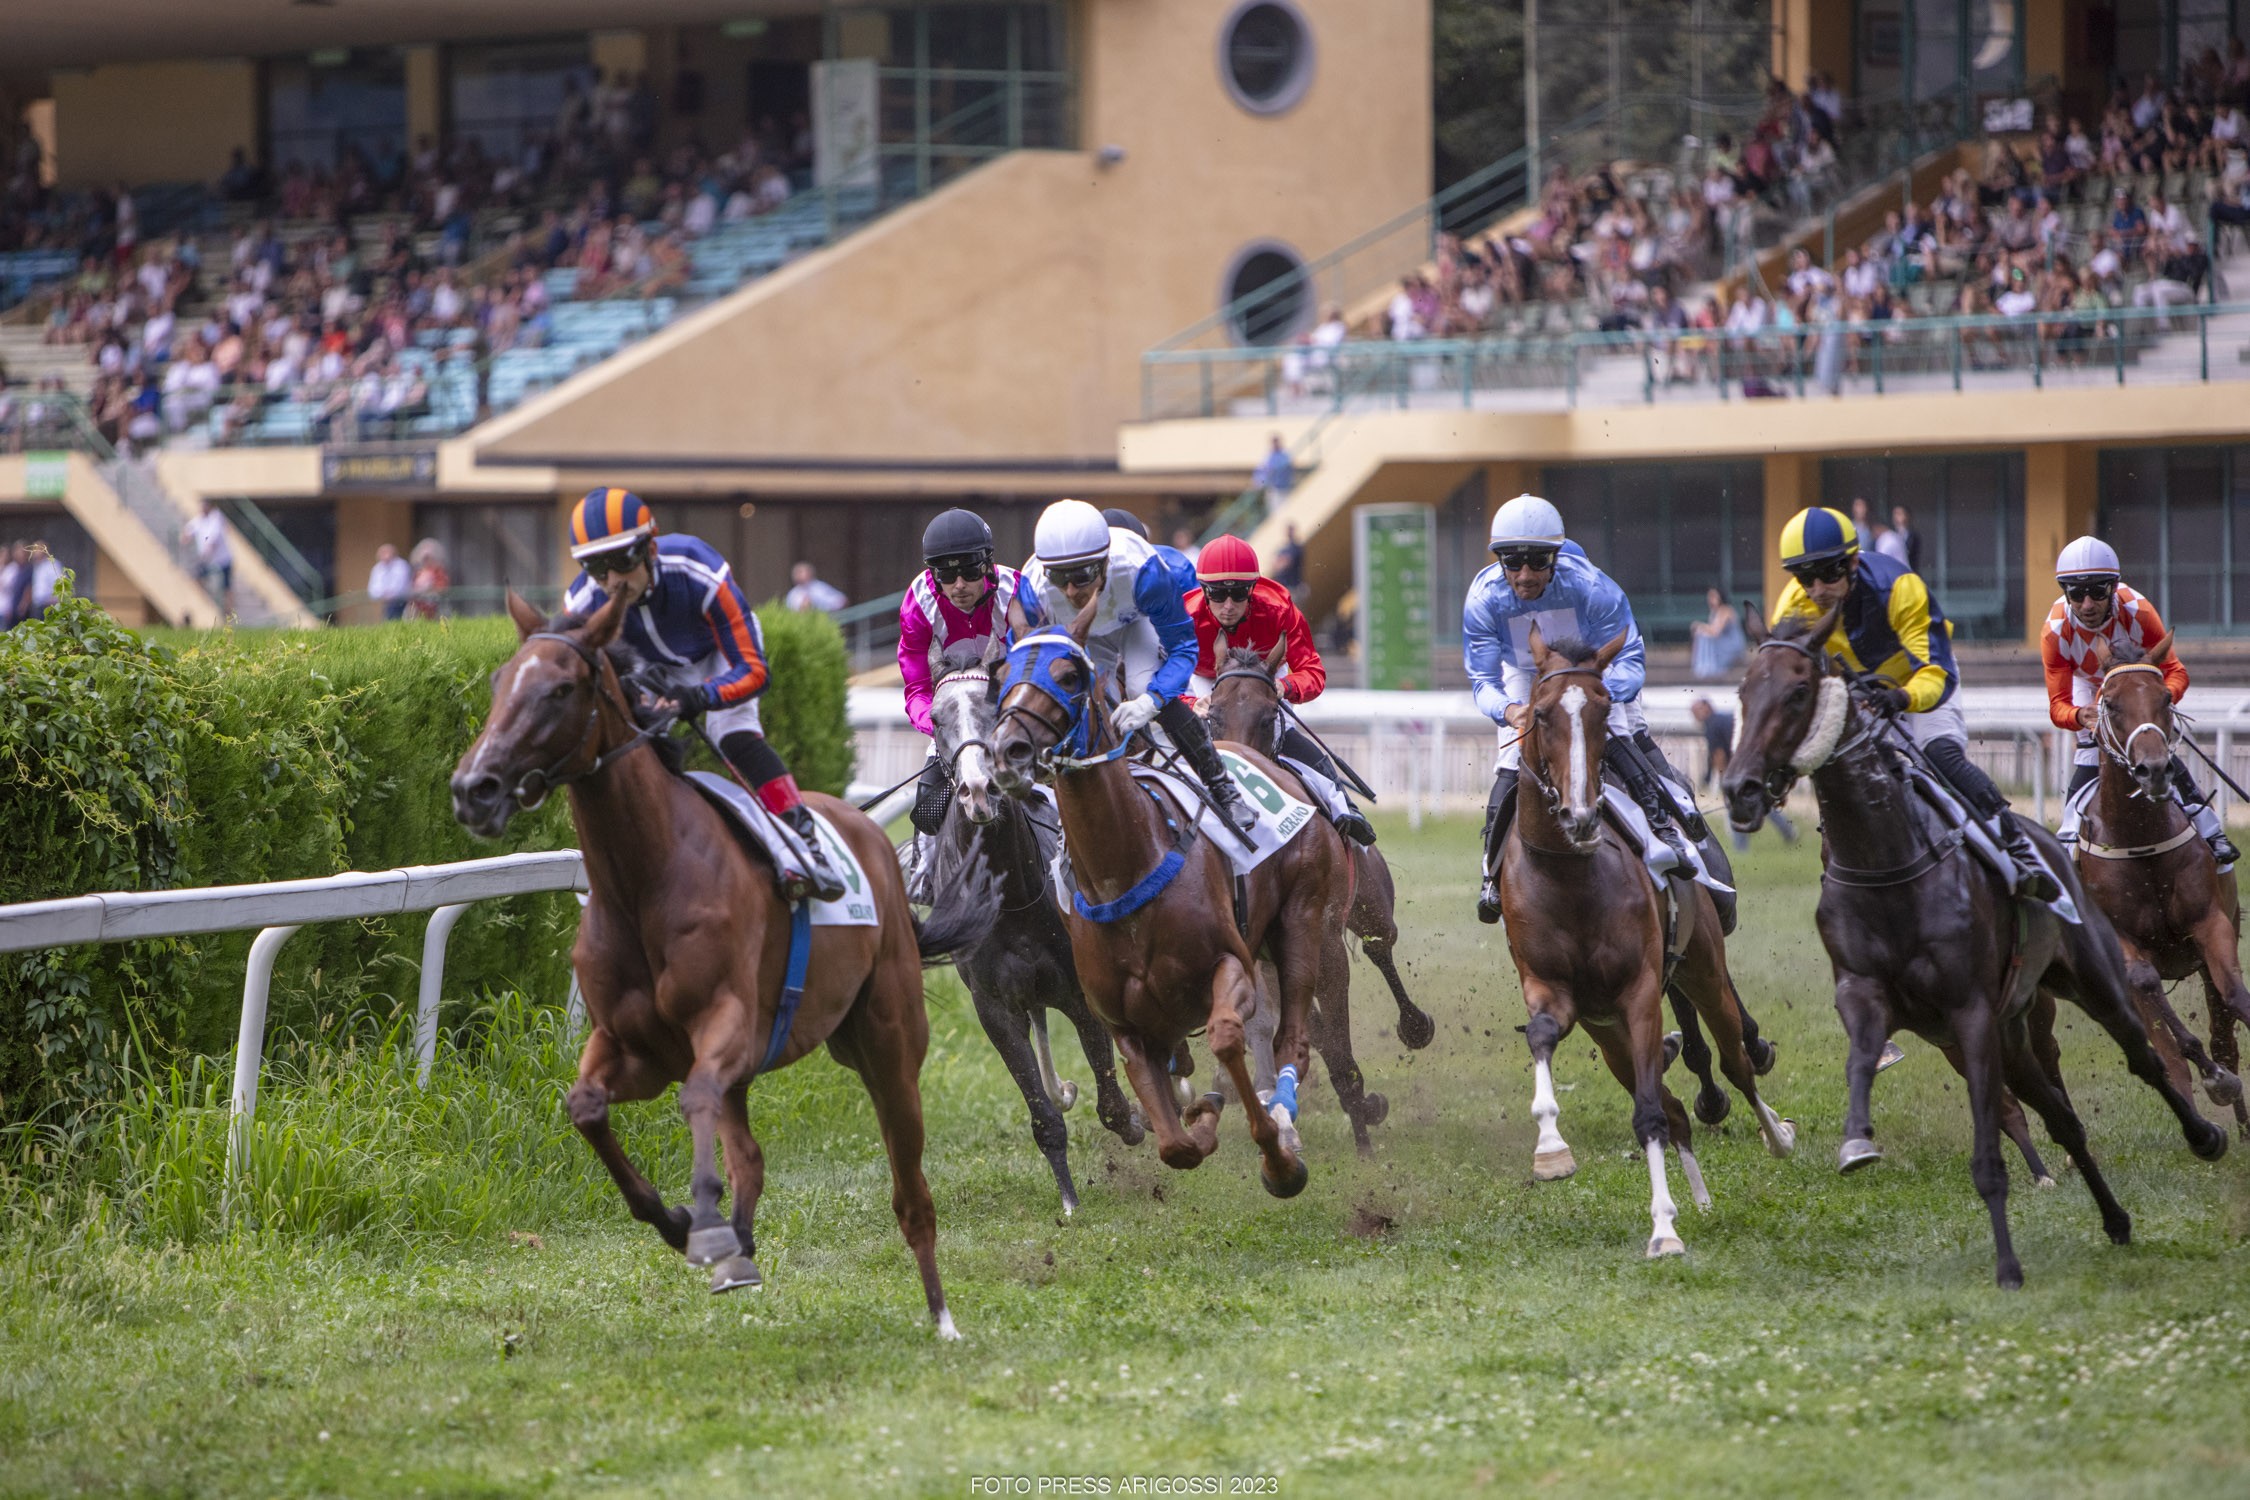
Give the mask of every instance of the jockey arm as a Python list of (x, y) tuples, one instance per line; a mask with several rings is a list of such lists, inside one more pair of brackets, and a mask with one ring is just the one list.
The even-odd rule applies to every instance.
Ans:
[(1907, 693), (1909, 713), (1927, 712), (1938, 705), (1951, 686), (1951, 674), (1932, 660), (1930, 640), (1932, 626), (1928, 590), (1919, 575), (1907, 571), (1892, 586), (1889, 603), (1889, 624), (1912, 671), (1898, 685)]
[(1462, 630), (1464, 664), (1478, 711), (1497, 724), (1506, 724), (1506, 711), (1513, 701), (1508, 690), (1506, 669), (1514, 665), (1508, 641), (1505, 619), (1490, 596), (1492, 588), (1507, 590), (1505, 581), (1494, 567), (1473, 584), (1464, 604)]
[[(1273, 593), (1279, 596), (1272, 605), (1281, 620), (1283, 636), (1287, 644), (1287, 673), (1281, 685), (1283, 697), (1291, 703), (1303, 704), (1316, 699), (1325, 689), (1325, 669), (1304, 613), (1279, 585), (1274, 585)], [(1262, 591), (1267, 581), (1262, 579), (1258, 587)]]
[(683, 708), (692, 710), (731, 706), (745, 702), (761, 693), (769, 683), (769, 673), (748, 606), (730, 572), (722, 573), (704, 600), (703, 610), (713, 635), (716, 649), (727, 669), (679, 693)]
[(2046, 629), (2041, 634), (2042, 663), (2049, 700), (2050, 720), (2058, 729), (2075, 730), (2080, 729), (2081, 706), (2074, 702), (2072, 685), (2077, 670), (2062, 652), (2059, 639), (2053, 629)]
[(1646, 666), (1645, 645), (1624, 592), (1612, 579), (1588, 566), (1592, 582), (1579, 612), (1585, 643), (1598, 649), (1621, 634), (1627, 637), (1626, 643), (1603, 674), (1604, 685), (1613, 702), (1624, 703), (1636, 700), (1645, 685)]
[(1153, 628), (1164, 657), (1143, 690), (1161, 704), (1177, 699), (1187, 689), (1197, 663), (1198, 645), (1195, 629), (1185, 610), (1177, 580), (1161, 556), (1152, 556), (1135, 574), (1134, 597), (1137, 607)]
[(900, 602), (897, 659), (904, 687), (904, 702), (907, 716), (915, 728), (926, 736), (934, 736), (931, 708), (934, 689), (928, 651), (934, 636), (933, 629), (916, 599), (914, 590), (909, 587)]

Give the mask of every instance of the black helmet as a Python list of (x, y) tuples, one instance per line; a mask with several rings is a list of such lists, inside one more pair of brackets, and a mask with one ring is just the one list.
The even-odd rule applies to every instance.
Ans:
[(942, 557), (982, 554), (989, 556), (995, 548), (993, 533), (987, 523), (975, 513), (964, 509), (954, 508), (941, 513), (925, 529), (922, 544), (923, 556), (926, 562)]
[(1104, 519), (1110, 526), (1127, 530), (1144, 539), (1148, 539), (1150, 535), (1147, 525), (1141, 518), (1131, 511), (1120, 508), (1107, 508), (1102, 513)]

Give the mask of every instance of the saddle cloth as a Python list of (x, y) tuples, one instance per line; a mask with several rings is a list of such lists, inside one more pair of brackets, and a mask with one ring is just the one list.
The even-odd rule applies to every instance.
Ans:
[(1137, 780), (1158, 785), (1179, 809), (1197, 817), (1199, 830), (1227, 855), (1235, 874), (1248, 874), (1290, 842), (1319, 815), (1314, 806), (1288, 795), (1259, 769), (1236, 753), (1221, 749), (1220, 757), (1257, 822), (1248, 835), (1254, 847), (1247, 848), (1232, 828), (1206, 807), (1199, 787), (1169, 772), (1138, 764), (1131, 768)]
[[(1977, 856), (2005, 882), (2013, 881), (2014, 863), (1951, 791), (1908, 760), (1908, 775), (1916, 790), (1950, 828), (1960, 830)], [(2070, 893), (2073, 884), (2034, 840), (2031, 844), (2042, 866), (2063, 893), (2046, 905), (2065, 921), (2077, 926), (2083, 922)]]
[(1656, 836), (1643, 811), (1623, 787), (1607, 779), (1603, 781), (1604, 811), (1630, 848), (1640, 855), (1660, 889), (1670, 876), (1688, 877), (1714, 891), (1731, 895), (1734, 888), (1714, 876), (1705, 864), (1700, 850), (1689, 844), (1690, 860), (1683, 870), (1677, 853), (1666, 841)]
[[(697, 771), (687, 774), (698, 790), (727, 816), (739, 833), (777, 865), (787, 863), (802, 867), (809, 854), (794, 831), (772, 815), (732, 778), (709, 772)], [(833, 902), (812, 901), (811, 921), (814, 926), (877, 926), (880, 918), (864, 868), (824, 815), (816, 810), (812, 814), (825, 851), (846, 889), (842, 898)]]

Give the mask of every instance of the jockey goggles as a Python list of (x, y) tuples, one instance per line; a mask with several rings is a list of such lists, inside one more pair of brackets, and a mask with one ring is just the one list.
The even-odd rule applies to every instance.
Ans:
[(646, 560), (648, 549), (645, 542), (636, 542), (630, 545), (590, 554), (579, 561), (590, 578), (599, 579), (610, 574), (630, 571), (639, 566)]
[(1802, 585), (1839, 582), (1850, 573), (1852, 558), (1847, 555), (1815, 561), (1811, 561), (1788, 567), (1786, 571)]
[(1066, 589), (1093, 584), (1106, 573), (1108, 565), (1106, 557), (1082, 562), (1049, 566), (1046, 571), (1049, 580), (1059, 588)]
[(2081, 602), (2112, 597), (2119, 580), (2113, 577), (2082, 577), (2064, 581), (2062, 585), (2065, 597), (2072, 602)]
[(1510, 545), (1494, 549), (1500, 565), (1508, 572), (1534, 572), (1551, 570), (1554, 566), (1559, 549), (1552, 547)]
[(1253, 585), (1249, 581), (1209, 581), (1202, 585), (1207, 600), (1216, 603), (1246, 603), (1252, 595)]
[(929, 564), (929, 569), (935, 580), (941, 584), (963, 581), (976, 581), (985, 578), (992, 571), (989, 558), (977, 555), (957, 555), (933, 559)]

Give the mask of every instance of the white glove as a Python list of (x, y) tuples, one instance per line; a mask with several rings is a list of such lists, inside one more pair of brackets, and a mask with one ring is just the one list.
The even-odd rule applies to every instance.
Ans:
[(1154, 720), (1159, 712), (1160, 703), (1154, 694), (1146, 693), (1121, 704), (1111, 712), (1111, 725), (1120, 735), (1128, 737)]

